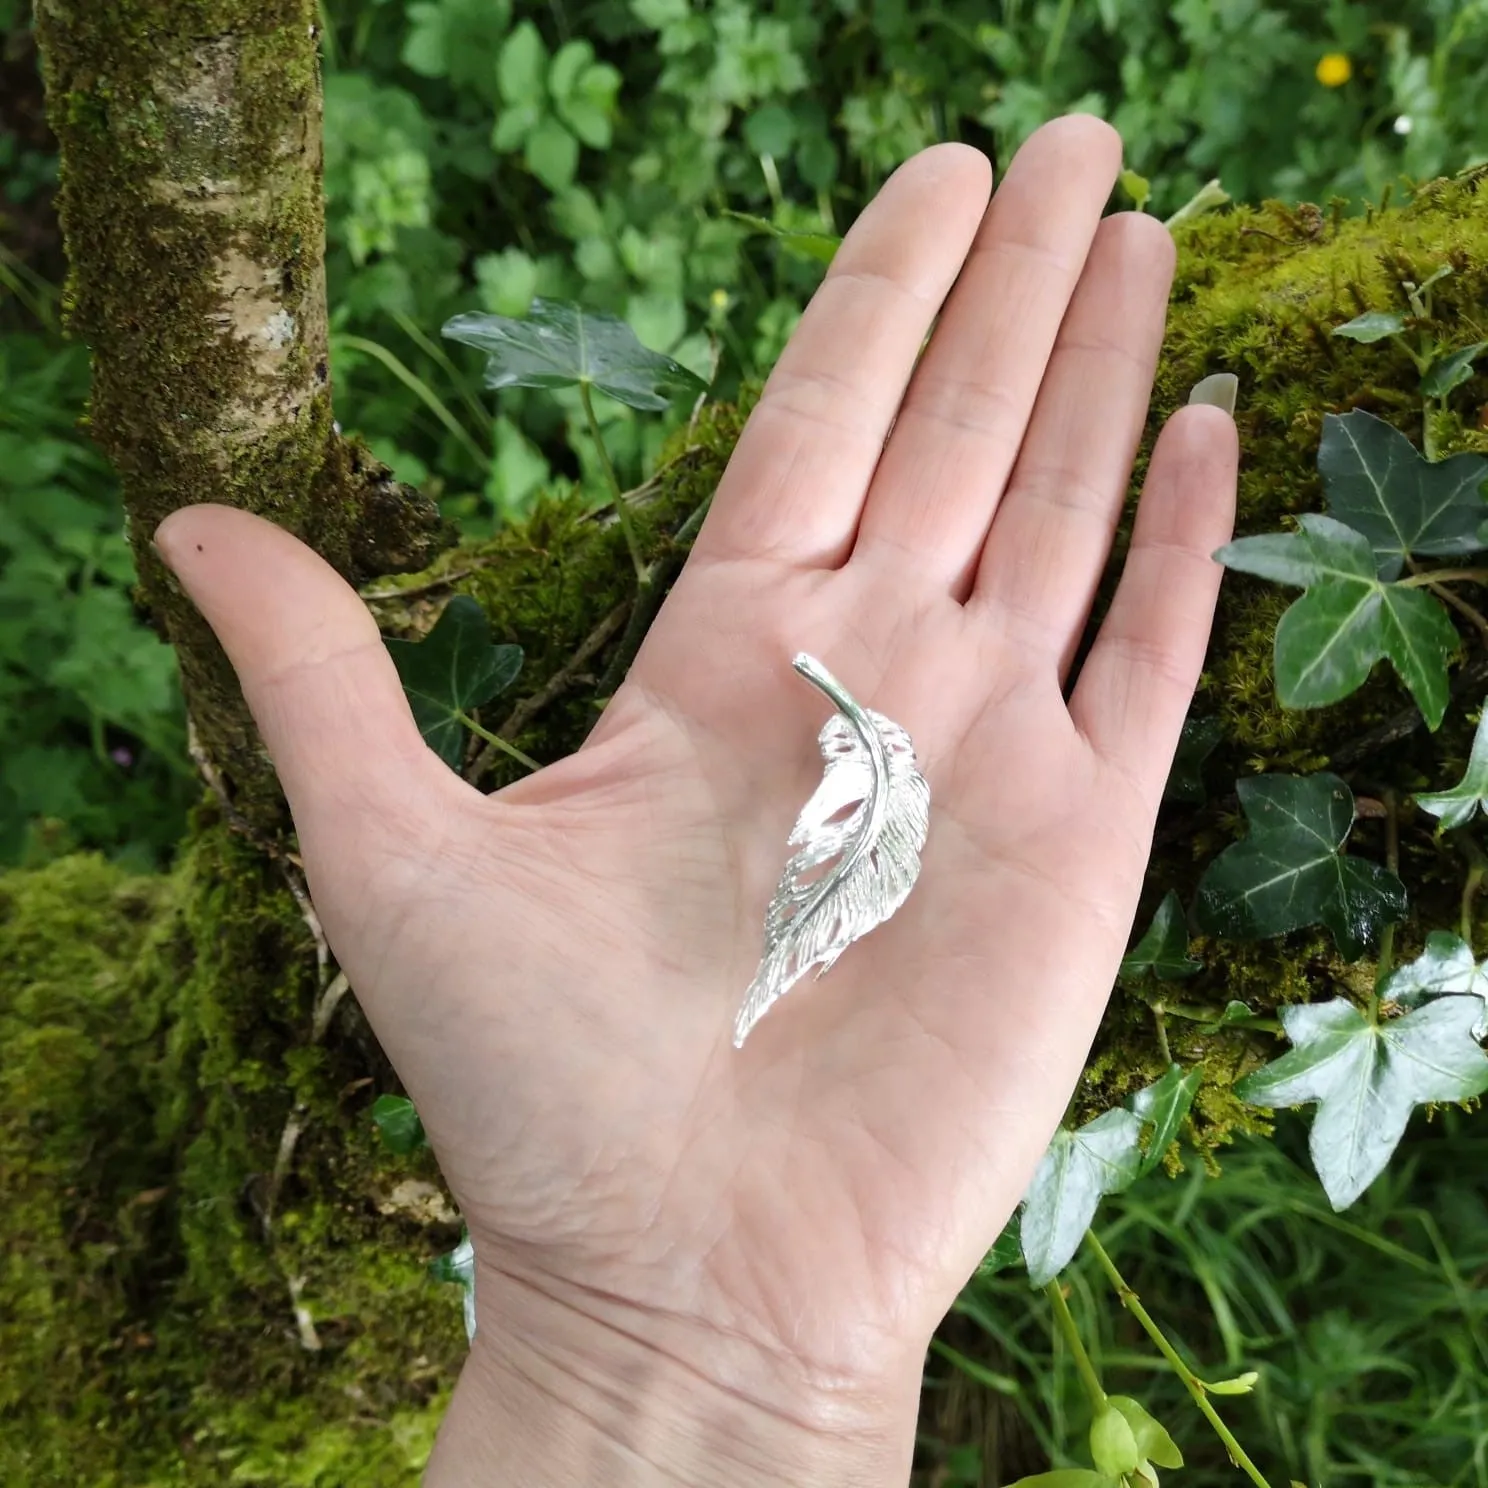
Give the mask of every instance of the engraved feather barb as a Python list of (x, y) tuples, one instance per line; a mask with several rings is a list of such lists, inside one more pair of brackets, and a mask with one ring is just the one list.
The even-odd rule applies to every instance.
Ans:
[(788, 842), (798, 849), (787, 864), (766, 914), (763, 957), (735, 1021), (734, 1044), (741, 1048), (753, 1026), (792, 985), (817, 964), (820, 978), (849, 945), (891, 917), (906, 900), (921, 870), (920, 854), (928, 833), (929, 786), (919, 769), (909, 733), (884, 715), (862, 708), (818, 661), (802, 652), (793, 659), (793, 667), (839, 708), (822, 728), (818, 741), (826, 765), (823, 778), (796, 821)]

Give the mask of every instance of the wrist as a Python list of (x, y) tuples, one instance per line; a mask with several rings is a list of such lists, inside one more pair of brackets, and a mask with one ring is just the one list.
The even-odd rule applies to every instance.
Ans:
[(786, 1483), (819, 1488), (904, 1488), (909, 1478), (919, 1397), (919, 1359), (907, 1362), (901, 1379), (823, 1391), (774, 1360), (747, 1361), (748, 1348), (721, 1338), (717, 1350), (675, 1351), (667, 1331), (597, 1322), (508, 1277), (480, 1274), (481, 1323), (425, 1477), (425, 1488), (673, 1488), (777, 1488)]

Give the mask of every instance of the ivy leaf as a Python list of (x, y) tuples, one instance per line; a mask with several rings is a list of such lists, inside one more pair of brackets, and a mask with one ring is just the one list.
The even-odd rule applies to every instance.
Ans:
[(1404, 316), (1397, 312), (1370, 311), (1364, 313), (1345, 323), (1334, 328), (1331, 335), (1346, 337), (1362, 343), (1373, 343), (1392, 335), (1399, 334), (1404, 328)]
[(1229, 1000), (1217, 1019), (1201, 1025), (1200, 1031), (1206, 1033), (1215, 1032), (1222, 1028), (1250, 1019), (1255, 1015), (1247, 1004), (1238, 1000)]
[(396, 640), (386, 641), (424, 740), (452, 769), (460, 766), (466, 737), (464, 718), (512, 685), (521, 671), (524, 655), (520, 646), (492, 644), (488, 615), (472, 597), (461, 595), (451, 599), (431, 632), (420, 642)]
[(1206, 801), (1207, 795), (1202, 775), (1202, 766), (1223, 737), (1223, 726), (1218, 718), (1190, 718), (1183, 723), (1180, 739), (1163, 793), (1163, 800), (1200, 805)]
[(1456, 786), (1445, 792), (1419, 794), (1414, 799), (1422, 809), (1439, 818), (1443, 829), (1455, 829), (1466, 825), (1474, 818), (1480, 805), (1488, 810), (1488, 703), (1485, 703), (1477, 729), (1464, 776)]
[(428, 1144), (424, 1128), (411, 1100), (393, 1095), (381, 1095), (372, 1107), (372, 1116), (386, 1146), (395, 1153), (406, 1155)]
[(1237, 792), (1251, 831), (1246, 839), (1227, 848), (1205, 871), (1198, 888), (1196, 911), (1201, 928), (1237, 940), (1265, 939), (1316, 923), (1328, 927), (1344, 957), (1357, 960), (1382, 926), (1400, 919), (1406, 910), (1406, 890), (1397, 877), (1381, 866), (1340, 852), (1355, 817), (1352, 792), (1338, 776), (1325, 772), (1305, 777), (1270, 775), (1238, 781)]
[(1146, 932), (1121, 961), (1119, 974), (1122, 979), (1136, 981), (1149, 973), (1159, 981), (1182, 979), (1193, 975), (1202, 969), (1202, 963), (1188, 955), (1189, 939), (1181, 901), (1175, 891), (1170, 890), (1159, 905)]
[(1032, 1286), (1043, 1287), (1068, 1264), (1089, 1226), (1103, 1195), (1124, 1190), (1139, 1174), (1142, 1158), (1139, 1141), (1144, 1122), (1130, 1110), (1111, 1109), (1075, 1131), (1060, 1126), (1041, 1160), (1023, 1204), (1021, 1219), (1021, 1246)]
[(1020, 1215), (1015, 1212), (978, 1267), (976, 1273), (977, 1277), (988, 1277), (1022, 1262)]
[(1329, 514), (1364, 534), (1371, 542), (1381, 579), (1397, 578), (1407, 556), (1459, 557), (1481, 550), (1478, 528), (1488, 513), (1478, 490), (1488, 472), (1488, 460), (1469, 452), (1429, 463), (1403, 434), (1387, 422), (1360, 409), (1345, 415), (1326, 414), (1317, 465), (1325, 484)]
[(1127, 1102), (1128, 1107), (1144, 1124), (1153, 1126), (1153, 1132), (1137, 1176), (1145, 1176), (1158, 1166), (1175, 1140), (1202, 1082), (1202, 1068), (1195, 1068), (1187, 1072), (1174, 1062), (1159, 1080), (1133, 1095)]
[(438, 1257), (429, 1264), (429, 1273), (436, 1281), (460, 1285), (463, 1292), (463, 1309), (467, 1340), (473, 1341), (476, 1331), (475, 1288), (475, 1255), (472, 1243), (466, 1230), (460, 1243), (454, 1251)]
[(1361, 687), (1377, 661), (1387, 656), (1413, 695), (1431, 730), (1439, 726), (1449, 698), (1447, 662), (1460, 640), (1443, 605), (1422, 590), (1383, 582), (1375, 574), (1376, 560), (1367, 538), (1347, 525), (1321, 514), (1306, 514), (1299, 519), (1300, 531), (1241, 538), (1220, 549), (1214, 557), (1231, 568), (1308, 590), (1286, 612), (1277, 626), (1274, 656), (1278, 697), (1285, 707), (1310, 708), (1334, 703)]
[(681, 364), (644, 346), (625, 322), (610, 314), (583, 309), (575, 304), (536, 298), (526, 319), (515, 319), (485, 313), (456, 316), (444, 327), (443, 336), (489, 353), (484, 383), (490, 388), (531, 387), (551, 389), (590, 384), (627, 406), (642, 411), (664, 411), (676, 395), (704, 390), (704, 382)]
[(1130, 1397), (1113, 1395), (1107, 1397), (1107, 1406), (1121, 1414), (1132, 1430), (1140, 1457), (1137, 1471), (1144, 1472), (1150, 1463), (1160, 1467), (1177, 1468), (1184, 1466), (1182, 1454), (1166, 1430), (1139, 1402)]
[(1423, 396), (1434, 398), (1445, 398), (1457, 387), (1470, 380), (1473, 375), (1473, 362), (1488, 346), (1488, 342), (1480, 342), (1459, 349), (1434, 360), (1422, 378), (1420, 387)]
[(1478, 963), (1468, 942), (1450, 931), (1436, 931), (1429, 934), (1424, 952), (1414, 961), (1396, 969), (1380, 988), (1381, 997), (1410, 1008), (1439, 997), (1460, 996), (1475, 998), (1482, 1004), (1472, 1031), (1476, 1039), (1488, 1038), (1488, 960)]
[(1122, 190), (1132, 202), (1135, 211), (1144, 212), (1151, 196), (1151, 186), (1149, 180), (1133, 170), (1123, 169), (1118, 179)]
[(1314, 1163), (1333, 1209), (1342, 1211), (1355, 1201), (1386, 1166), (1406, 1128), (1412, 1109), (1423, 1102), (1465, 1101), (1488, 1090), (1488, 1060), (1471, 1031), (1481, 1008), (1475, 1000), (1450, 998), (1433, 1001), (1399, 1019), (1372, 1025), (1348, 1000), (1283, 1007), (1279, 1016), (1294, 1047), (1285, 1055), (1238, 1083), (1235, 1090), (1248, 1103), (1276, 1108), (1318, 1102), (1309, 1141)]

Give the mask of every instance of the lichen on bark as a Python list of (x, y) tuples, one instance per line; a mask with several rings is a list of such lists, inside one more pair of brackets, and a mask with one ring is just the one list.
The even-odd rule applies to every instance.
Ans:
[(94, 354), (90, 430), (120, 472), (144, 606), (179, 654), (188, 701), (202, 745), (241, 815), (262, 830), (285, 824), (277, 784), (224, 656), (149, 546), (159, 521), (182, 505), (214, 500), (255, 510), (294, 531), (354, 581), (424, 565), (446, 537), (433, 506), (335, 433), (327, 345), (320, 83), (315, 0), (119, 0), (108, 5), (38, 0), (36, 18), (52, 123), (62, 147), (60, 213), (69, 255), (68, 322)]

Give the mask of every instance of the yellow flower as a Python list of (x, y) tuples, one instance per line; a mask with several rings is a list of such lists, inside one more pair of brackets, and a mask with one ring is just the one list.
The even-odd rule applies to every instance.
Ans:
[(1318, 62), (1315, 71), (1316, 80), (1325, 87), (1334, 88), (1339, 87), (1348, 82), (1352, 75), (1352, 65), (1348, 55), (1338, 52), (1326, 53)]

